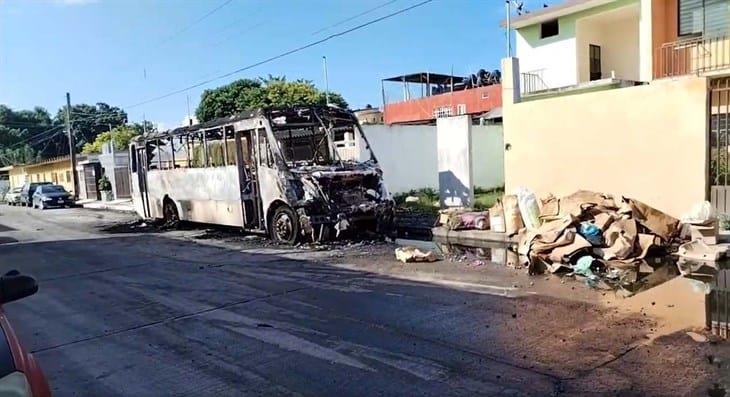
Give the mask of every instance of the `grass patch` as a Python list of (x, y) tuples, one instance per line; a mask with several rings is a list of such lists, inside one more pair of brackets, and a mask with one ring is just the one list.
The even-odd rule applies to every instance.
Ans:
[[(408, 192), (396, 194), (394, 200), (398, 206), (420, 212), (434, 214), (440, 210), (438, 193), (435, 189), (429, 188), (423, 188), (421, 189), (415, 189)], [(493, 206), (504, 194), (504, 188), (500, 187), (489, 189), (485, 189), (476, 187), (474, 196), (475, 198), (474, 208), (478, 210), (485, 210)], [(418, 201), (405, 203), (405, 199), (410, 196), (418, 198)]]

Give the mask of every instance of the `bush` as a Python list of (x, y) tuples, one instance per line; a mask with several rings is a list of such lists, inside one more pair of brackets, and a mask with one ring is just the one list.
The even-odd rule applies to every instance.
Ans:
[(110, 182), (108, 178), (104, 175), (99, 179), (98, 183), (98, 187), (100, 191), (111, 191), (112, 187)]

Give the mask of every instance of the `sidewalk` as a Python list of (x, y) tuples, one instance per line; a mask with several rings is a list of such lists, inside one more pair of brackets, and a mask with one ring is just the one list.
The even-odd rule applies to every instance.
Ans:
[(123, 212), (135, 212), (132, 201), (131, 199), (122, 199), (110, 201), (91, 200), (85, 199), (87, 200), (80, 200), (76, 202), (77, 205), (87, 209), (104, 210)]

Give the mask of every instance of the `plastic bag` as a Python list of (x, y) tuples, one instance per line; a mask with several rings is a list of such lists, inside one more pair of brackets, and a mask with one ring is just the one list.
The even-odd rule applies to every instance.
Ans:
[(489, 223), (492, 231), (500, 233), (505, 233), (506, 229), (504, 213), (502, 203), (498, 200), (493, 207), (489, 209)]
[(504, 214), (505, 230), (508, 235), (513, 235), (519, 232), (520, 229), (524, 226), (520, 212), (518, 198), (516, 195), (505, 195), (503, 198), (503, 206)]
[(709, 201), (706, 201), (695, 204), (692, 208), (691, 211), (682, 218), (682, 222), (685, 223), (697, 225), (705, 225), (710, 223), (716, 220), (717, 216), (715, 211), (712, 205)]
[(540, 211), (535, 194), (530, 189), (523, 187), (517, 189), (516, 195), (517, 193), (519, 207), (523, 222), (528, 230), (532, 230), (537, 229), (541, 224), (540, 217)]
[(460, 221), (460, 229), (468, 229), (485, 230), (489, 229), (489, 216), (488, 212), (466, 212), (459, 215)]
[(596, 246), (601, 246), (603, 242), (603, 238), (602, 233), (600, 228), (593, 223), (585, 221), (580, 223), (579, 230), (579, 234), (587, 240), (591, 245)]

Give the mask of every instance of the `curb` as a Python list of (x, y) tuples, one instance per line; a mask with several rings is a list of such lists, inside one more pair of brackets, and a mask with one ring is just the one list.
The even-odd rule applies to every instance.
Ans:
[(107, 206), (90, 207), (85, 205), (81, 205), (80, 207), (84, 209), (90, 210), (101, 211), (107, 211), (125, 213), (135, 214), (137, 212), (133, 209), (120, 209)]

